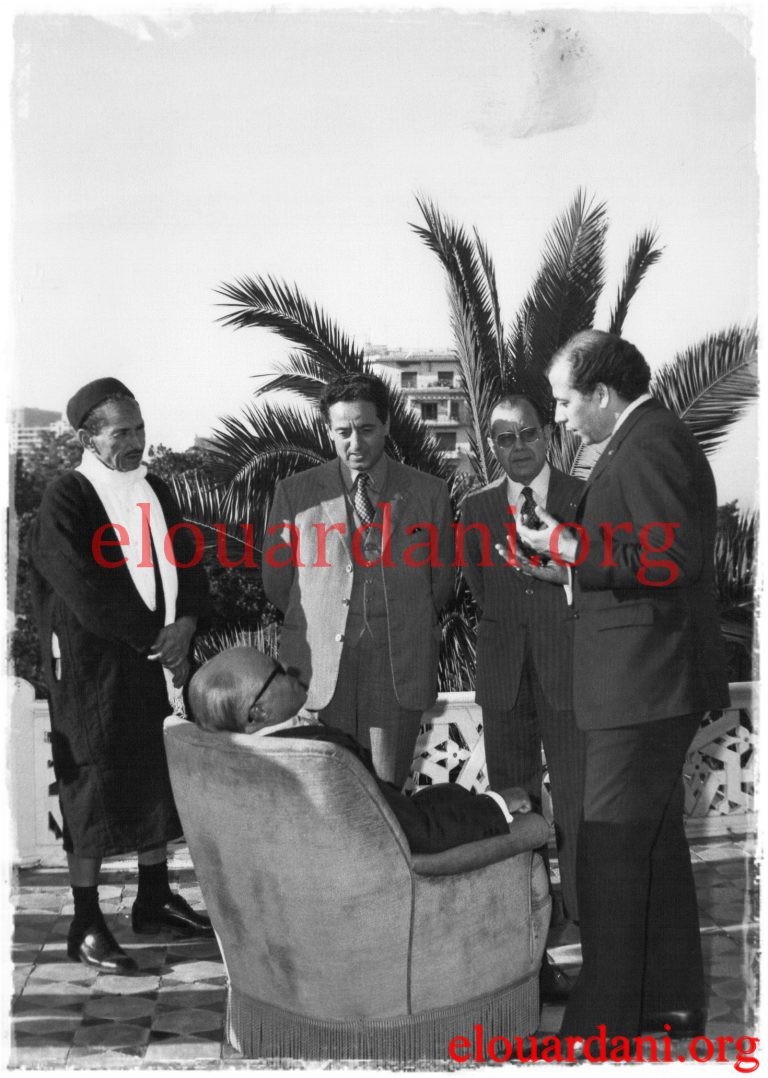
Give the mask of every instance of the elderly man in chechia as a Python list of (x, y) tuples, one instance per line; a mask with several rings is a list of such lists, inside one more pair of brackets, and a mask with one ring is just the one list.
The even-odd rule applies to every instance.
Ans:
[(132, 927), (138, 935), (168, 929), (185, 936), (211, 936), (210, 920), (169, 889), (165, 843), (182, 835), (171, 789), (162, 737), (162, 719), (171, 711), (166, 676), (179, 688), (188, 677), (190, 645), (199, 614), (207, 607), (207, 581), (184, 530), (167, 540), (168, 529), (182, 521), (170, 490), (141, 464), (146, 437), (140, 408), (129, 389), (114, 378), (101, 378), (82, 387), (68, 403), (67, 414), (83, 450), (82, 464), (54, 480), (46, 490), (29, 539), (33, 592), (50, 703), (53, 765), (58, 784), (74, 909), (67, 945), (68, 957), (111, 973), (134, 971), (137, 963), (116, 943), (99, 908), (97, 888), (102, 857), (138, 850), (138, 893), (132, 909)]

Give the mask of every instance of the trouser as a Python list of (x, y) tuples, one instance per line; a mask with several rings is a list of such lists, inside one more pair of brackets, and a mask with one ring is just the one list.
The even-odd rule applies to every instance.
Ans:
[(554, 708), (548, 702), (530, 659), (524, 665), (517, 699), (513, 708), (507, 710), (482, 708), (487, 771), (491, 789), (499, 790), (514, 785), (523, 787), (538, 807), (540, 803), (542, 775), (541, 747), (543, 743), (549, 773), (563, 900), (567, 916), (573, 920), (579, 920), (576, 881), (577, 846), (581, 813), (585, 767), (585, 734), (577, 727), (572, 710)]
[(695, 713), (617, 729), (587, 731), (587, 757), (583, 821), (579, 836), (577, 879), (583, 966), (566, 1008), (562, 1034), (592, 1036), (602, 1023), (608, 1035), (636, 1036), (641, 1030), (643, 1015), (672, 1010), (701, 1010), (704, 1006), (704, 980), (696, 896), (683, 820), (683, 792), (681, 772), (686, 752), (703, 716)]
[(353, 647), (345, 645), (342, 652), (335, 692), (327, 707), (318, 712), (320, 720), (327, 725), (338, 727), (353, 736), (371, 752), (376, 773), (382, 779), (401, 787), (410, 773), (422, 712), (401, 707), (395, 692), (388, 644), (384, 642), (377, 643), (367, 630)]

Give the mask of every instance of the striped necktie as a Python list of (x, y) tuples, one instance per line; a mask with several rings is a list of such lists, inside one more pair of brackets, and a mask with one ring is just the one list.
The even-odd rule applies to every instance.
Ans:
[(368, 525), (373, 522), (375, 515), (375, 511), (370, 499), (367, 489), (370, 479), (369, 473), (359, 473), (355, 480), (353, 494), (353, 502), (357, 514), (363, 524)]

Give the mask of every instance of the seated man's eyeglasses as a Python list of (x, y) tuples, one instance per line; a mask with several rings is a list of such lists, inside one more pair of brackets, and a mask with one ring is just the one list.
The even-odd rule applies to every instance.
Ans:
[(253, 708), (272, 682), (279, 674), (285, 674), (286, 672), (281, 664), (273, 660), (274, 666), (272, 670), (264, 682), (262, 686), (254, 698), (249, 709), (249, 711)]
[(541, 433), (541, 427), (527, 427), (517, 431), (505, 431), (493, 436), (494, 440), (499, 447), (504, 448), (510, 448), (516, 443), (518, 439), (525, 444), (530, 444), (536, 441), (539, 437)]

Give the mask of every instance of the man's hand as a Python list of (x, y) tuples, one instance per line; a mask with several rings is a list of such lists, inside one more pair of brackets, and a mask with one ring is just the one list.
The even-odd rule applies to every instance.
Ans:
[(515, 555), (517, 564), (511, 564), (508, 559), (508, 550), (498, 542), (495, 547), (497, 553), (510, 568), (521, 572), (525, 575), (537, 578), (552, 584), (565, 585), (569, 583), (568, 569), (552, 561), (536, 566), (517, 548)]
[[(568, 529), (561, 528), (559, 522), (542, 508), (537, 506), (537, 513), (543, 526), (537, 529), (533, 529), (526, 527), (518, 516), (517, 523), (517, 534), (520, 539), (539, 554), (545, 554), (551, 558), (557, 557), (563, 562), (572, 562), (575, 558), (578, 544), (577, 535)], [(560, 528), (556, 539), (553, 538), (555, 531)]]
[(182, 688), (189, 678), (191, 668), (188, 660), (184, 659), (177, 667), (171, 668), (173, 686), (176, 688)]
[(500, 795), (504, 800), (507, 805), (509, 812), (514, 814), (516, 812), (523, 814), (531, 813), (532, 808), (532, 804), (529, 796), (525, 790), (519, 787), (512, 787), (505, 790), (499, 791)]
[(174, 671), (187, 659), (191, 640), (196, 626), (196, 619), (186, 615), (161, 630), (153, 643), (147, 656), (150, 661), (159, 661), (164, 666)]

